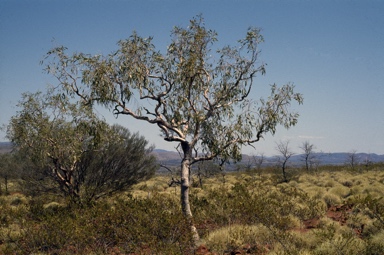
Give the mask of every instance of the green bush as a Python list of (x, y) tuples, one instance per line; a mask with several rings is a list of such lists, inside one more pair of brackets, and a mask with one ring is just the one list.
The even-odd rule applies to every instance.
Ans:
[(123, 200), (119, 199), (111, 203), (104, 201), (96, 204), (90, 208), (72, 208), (53, 205), (46, 206), (40, 201), (32, 201), (30, 205), (29, 220), (25, 223), (22, 236), (15, 240), (16, 244), (11, 253), (24, 254), (29, 254), (42, 252), (46, 254), (87, 254), (91, 251), (96, 254), (106, 254), (117, 250), (123, 253), (135, 253), (148, 248), (152, 254), (181, 254), (192, 249), (192, 241), (189, 224), (182, 215), (179, 209), (177, 201), (164, 197), (156, 196), (151, 199), (135, 199), (131, 197)]

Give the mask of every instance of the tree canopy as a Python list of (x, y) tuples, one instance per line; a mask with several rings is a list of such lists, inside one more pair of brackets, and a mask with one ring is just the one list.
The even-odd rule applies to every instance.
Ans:
[[(51, 89), (45, 94), (40, 92), (34, 93), (24, 93), (18, 105), (21, 109), (11, 119), (7, 132), (8, 138), (14, 143), (19, 154), (24, 155), (29, 163), (21, 177), (29, 186), (36, 184), (42, 190), (45, 178), (56, 183), (56, 187), (74, 202), (79, 203), (88, 203), (95, 199), (120, 191), (125, 190), (135, 183), (152, 175), (156, 169), (155, 158), (150, 153), (153, 147), (147, 147), (148, 143), (145, 139), (137, 134), (132, 134), (125, 128), (117, 125), (111, 126), (97, 116), (90, 107), (84, 107), (80, 104), (72, 101), (63, 94), (54, 94)], [(52, 188), (51, 182), (48, 188)]]
[[(291, 83), (281, 87), (271, 85), (271, 95), (266, 99), (257, 100), (249, 97), (256, 76), (265, 74), (265, 65), (259, 62), (259, 44), (264, 41), (259, 28), (249, 28), (244, 39), (239, 40), (237, 47), (226, 46), (212, 53), (212, 47), (217, 40), (216, 32), (206, 28), (203, 20), (200, 16), (191, 20), (188, 28), (176, 27), (171, 32), (172, 40), (164, 54), (156, 50), (151, 38), (140, 37), (135, 31), (128, 39), (119, 41), (117, 50), (106, 56), (80, 53), (68, 55), (66, 47), (58, 47), (51, 50), (47, 56), (51, 60), (47, 65), (47, 71), (57, 77), (66, 93), (79, 96), (85, 105), (97, 103), (113, 110), (116, 115), (129, 115), (137, 119), (158, 125), (165, 141), (185, 143), (200, 152), (194, 161), (219, 157), (225, 159), (239, 159), (241, 155), (241, 146), (253, 144), (258, 141), (267, 133), (275, 133), (277, 124), (287, 128), (297, 123), (298, 117), (297, 112), (291, 112), (289, 108), (292, 100), (302, 103), (302, 95), (294, 92), (294, 87)], [(142, 100), (142, 104), (131, 103), (137, 99)]]
[(97, 104), (113, 110), (116, 116), (127, 115), (139, 120), (158, 126), (165, 141), (177, 143), (182, 155), (181, 166), (181, 198), (182, 210), (186, 216), (192, 217), (189, 203), (190, 169), (192, 164), (207, 160), (218, 159), (222, 162), (240, 159), (242, 146), (255, 144), (267, 133), (275, 134), (278, 124), (288, 128), (296, 124), (300, 115), (290, 108), (292, 100), (300, 104), (304, 101), (301, 94), (294, 92), (294, 84), (287, 84), (280, 87), (271, 84), (271, 92), (268, 97), (258, 99), (250, 96), (256, 76), (265, 74), (265, 65), (259, 61), (259, 45), (264, 41), (259, 28), (249, 27), (243, 39), (238, 40), (236, 46), (225, 46), (221, 48), (214, 48), (217, 38), (217, 32), (206, 27), (202, 15), (191, 19), (188, 27), (175, 27), (171, 32), (171, 41), (164, 53), (156, 49), (152, 37), (143, 38), (135, 32), (127, 39), (118, 42), (118, 49), (107, 55), (93, 55), (82, 53), (67, 53), (68, 49), (63, 46), (55, 48), (48, 52), (46, 59), (46, 71), (58, 79), (59, 87), (64, 94), (76, 98), (85, 106), (93, 106)]

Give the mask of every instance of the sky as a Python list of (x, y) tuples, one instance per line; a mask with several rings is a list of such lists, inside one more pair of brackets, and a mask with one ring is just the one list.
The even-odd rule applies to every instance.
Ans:
[[(93, 54), (108, 54), (117, 49), (117, 42), (130, 36), (134, 30), (144, 37), (153, 36), (157, 50), (164, 51), (170, 42), (170, 32), (174, 26), (187, 26), (190, 19), (202, 13), (206, 26), (218, 33), (218, 47), (236, 44), (237, 40), (243, 38), (249, 26), (261, 28), (265, 41), (261, 46), (260, 60), (267, 64), (266, 75), (257, 79), (251, 97), (256, 99), (260, 97), (259, 93), (271, 84), (283, 85), (289, 83), (295, 84), (295, 89), (304, 95), (304, 104), (291, 106), (300, 113), (298, 124), (288, 130), (279, 127), (275, 135), (268, 135), (253, 148), (249, 147), (243, 149), (244, 153), (252, 155), (261, 154), (276, 155), (276, 142), (289, 140), (292, 152), (301, 153), (301, 144), (306, 141), (314, 144), (316, 152), (362, 152), (384, 154), (384, 1), (378, 0), (198, 0), (191, 1), (177, 0), (60, 0), (0, 0), (0, 125), (7, 125), (10, 118), (18, 110), (16, 106), (23, 92), (45, 91), (48, 84), (56, 84), (55, 80), (44, 72), (40, 62), (51, 48), (62, 45), (66, 46), (70, 52), (81, 52)], [(144, 136), (159, 149), (174, 150), (176, 144), (163, 141), (157, 128), (147, 123), (134, 120), (127, 116), (121, 116), (117, 120), (107, 111), (103, 112), (104, 117), (110, 122), (116, 122)], [(0, 130), (0, 141), (6, 141), (5, 132)]]

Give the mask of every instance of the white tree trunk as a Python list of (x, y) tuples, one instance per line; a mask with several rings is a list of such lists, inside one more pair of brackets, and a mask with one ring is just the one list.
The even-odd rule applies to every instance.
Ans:
[(181, 165), (181, 202), (183, 214), (188, 217), (192, 217), (192, 213), (190, 208), (189, 197), (189, 189), (190, 185), (189, 178), (189, 170), (190, 164), (189, 160), (184, 158)]
[(192, 219), (192, 214), (190, 206), (189, 198), (190, 178), (191, 155), (190, 147), (189, 144), (186, 143), (182, 144), (182, 145), (184, 156), (184, 157), (181, 164), (181, 199), (182, 211), (184, 215), (190, 222), (193, 235), (193, 236), (195, 243), (199, 240), (199, 236), (195, 226), (194, 225)]

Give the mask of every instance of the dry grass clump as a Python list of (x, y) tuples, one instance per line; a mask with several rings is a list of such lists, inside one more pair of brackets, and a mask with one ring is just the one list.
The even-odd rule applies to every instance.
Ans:
[(146, 191), (157, 192), (166, 191), (169, 186), (170, 178), (166, 176), (157, 176), (155, 177), (150, 179), (144, 182), (137, 184), (139, 188), (140, 189)]
[(339, 196), (335, 194), (327, 192), (327, 193), (324, 194), (323, 199), (327, 206), (329, 207), (333, 205), (338, 205), (342, 203), (342, 198)]
[(214, 252), (218, 252), (221, 254), (238, 248), (243, 246), (247, 244), (256, 244), (260, 247), (269, 246), (274, 242), (274, 236), (272, 232), (268, 228), (261, 224), (253, 225), (230, 225), (216, 230), (211, 232), (205, 239), (207, 246)]
[(328, 193), (333, 194), (339, 197), (344, 198), (348, 197), (351, 193), (351, 189), (342, 185), (336, 185), (328, 190)]
[(12, 194), (4, 197), (4, 202), (12, 206), (16, 207), (18, 206), (27, 204), (27, 198), (24, 194), (18, 193), (14, 193)]
[(218, 175), (217, 179), (218, 178), (221, 179), (224, 185), (225, 184), (230, 184), (234, 185), (232, 184), (240, 182), (238, 180), (238, 179), (235, 174), (231, 173), (231, 174), (222, 175)]
[(25, 205), (27, 202), (27, 198), (21, 194), (14, 194), (7, 196), (0, 196), (0, 252), (2, 255), (2, 246), (6, 247), (10, 246), (14, 246), (15, 241), (23, 235), (24, 233), (22, 226), (25, 222), (25, 217), (28, 211)]
[[(310, 230), (305, 232), (299, 231), (291, 231), (291, 243), (294, 247), (291, 248), (291, 250), (294, 250), (302, 252), (298, 254), (305, 254), (310, 251), (316, 248), (320, 241), (314, 230)], [(276, 250), (276, 248), (280, 248), (278, 246), (274, 249)]]
[(360, 184), (361, 185), (355, 185), (350, 188), (351, 196), (355, 195), (359, 195), (363, 194), (364, 189), (364, 185)]
[(135, 198), (144, 198), (149, 197), (151, 196), (151, 192), (150, 191), (138, 190), (133, 190), (131, 193), (131, 195)]
[(298, 229), (302, 227), (302, 223), (301, 218), (300, 220), (297, 216), (291, 215), (290, 215), (286, 217), (286, 219), (288, 223), (288, 225), (287, 225), (289, 229)]
[(346, 224), (349, 228), (356, 230), (361, 236), (363, 238), (377, 234), (380, 230), (377, 225), (375, 219), (374, 219), (368, 215), (365, 211), (361, 211), (358, 209), (356, 209), (350, 213), (348, 218)]
[(373, 197), (383, 197), (384, 195), (384, 184), (382, 184), (378, 182), (375, 182), (365, 186), (363, 190), (363, 193), (371, 195)]
[(380, 252), (383, 253), (384, 249), (384, 229), (381, 230), (381, 231), (374, 235), (369, 239), (369, 243), (371, 254), (380, 254)]
[(379, 170), (378, 172), (377, 170), (377, 176), (376, 177), (378, 182), (382, 183), (383, 185), (384, 183), (384, 172)]
[(365, 251), (365, 246), (364, 242), (360, 239), (356, 237), (350, 237), (348, 236), (346, 237), (342, 235), (337, 235), (333, 236), (332, 240), (328, 240), (323, 242), (319, 246), (315, 248), (312, 254), (321, 255), (337, 254), (360, 255)]
[(268, 255), (297, 254), (317, 254), (321, 255), (338, 254), (348, 254), (357, 255), (364, 254), (367, 248), (367, 244), (356, 235), (352, 230), (347, 227), (344, 227), (328, 219), (323, 218), (318, 228), (304, 232), (295, 231), (291, 231), (290, 235), (286, 236), (283, 242), (275, 242), (273, 246), (273, 250), (268, 253)]
[(318, 186), (312, 186), (308, 187), (303, 187), (302, 189), (311, 197), (315, 199), (322, 199), (326, 192), (327, 192), (326, 189)]
[(312, 184), (316, 182), (317, 180), (317, 179), (313, 174), (309, 174), (305, 173), (306, 174), (301, 174), (297, 179), (297, 180), (299, 183)]
[(18, 224), (11, 224), (6, 227), (1, 227), (0, 230), (0, 243), (12, 243), (23, 235), (23, 232), (20, 225)]

